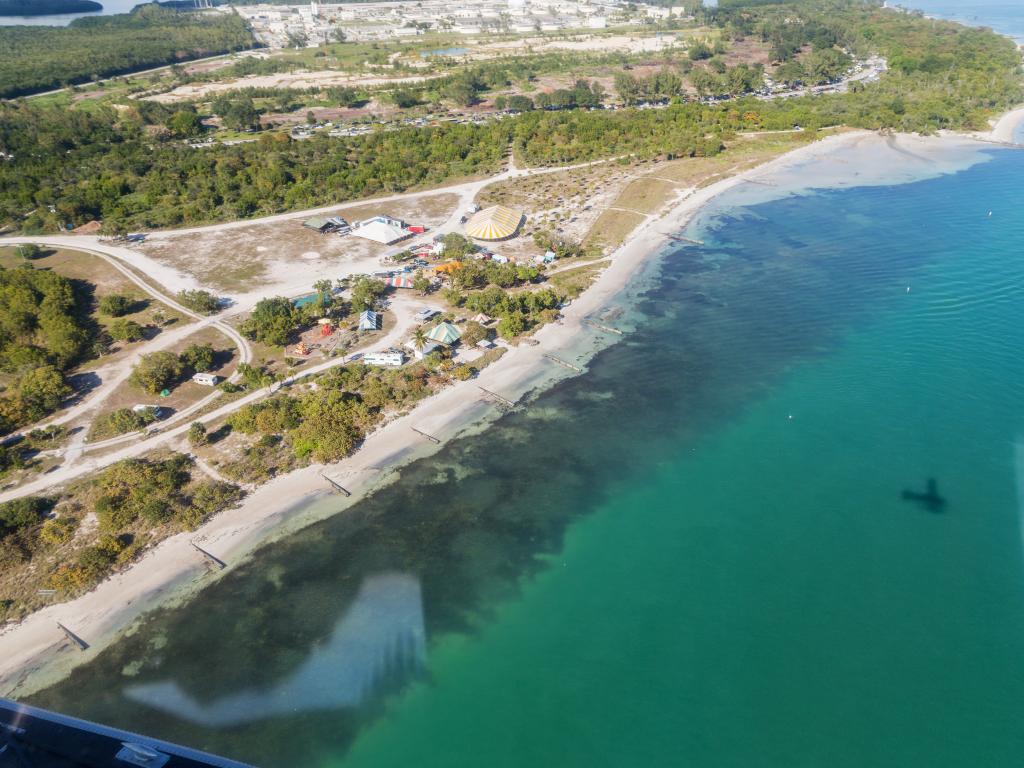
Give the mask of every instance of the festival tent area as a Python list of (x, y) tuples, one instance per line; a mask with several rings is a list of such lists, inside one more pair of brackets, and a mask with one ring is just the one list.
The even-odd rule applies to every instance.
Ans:
[(388, 279), (386, 284), (390, 287), (405, 289), (412, 289), (414, 286), (414, 282), (413, 278), (407, 275), (393, 275)]
[(386, 245), (391, 244), (412, 236), (412, 232), (402, 226), (400, 221), (381, 216), (364, 221), (352, 229), (352, 234), (356, 236)]
[(360, 314), (359, 321), (359, 330), (379, 330), (381, 326), (379, 314), (371, 310), (365, 310)]
[(432, 341), (447, 345), (455, 344), (461, 337), (460, 331), (451, 323), (446, 321), (440, 323), (427, 333), (427, 338)]
[(496, 205), (480, 211), (472, 216), (466, 224), (466, 234), (472, 238), (482, 240), (501, 240), (514, 236), (523, 222), (523, 213), (501, 205)]

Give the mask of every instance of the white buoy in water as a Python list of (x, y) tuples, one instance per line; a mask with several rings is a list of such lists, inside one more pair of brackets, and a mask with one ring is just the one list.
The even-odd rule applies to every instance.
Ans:
[(794, 417), (793, 414), (789, 414), (788, 416), (788, 420), (793, 420)]

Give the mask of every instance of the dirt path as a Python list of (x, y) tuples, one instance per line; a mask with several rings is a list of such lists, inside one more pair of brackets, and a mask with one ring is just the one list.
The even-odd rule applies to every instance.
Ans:
[[(131, 458), (166, 445), (184, 436), (192, 422), (178, 424), (170, 429), (164, 428), (157, 434), (142, 438), (137, 434), (127, 435), (87, 446), (72, 457), (68, 453), (66, 462), (45, 476), (0, 493), (0, 502), (41, 492), (127, 458)], [(340, 356), (303, 370), (279, 383), (256, 391), (212, 411), (197, 420), (209, 424), (234, 412), (245, 406), (265, 398), (285, 387), (348, 362), (347, 357)], [(370, 347), (361, 352), (381, 351), (398, 345), (415, 324), (414, 316), (419, 304), (412, 296), (407, 299), (394, 299), (390, 308), (395, 320), (391, 328)], [(85, 451), (106, 448), (125, 442), (131, 443), (125, 447), (100, 456), (87, 458), (82, 455)], [(191, 411), (198, 410), (199, 404), (179, 413), (176, 420), (180, 421)], [(204, 401), (212, 400), (212, 396)]]

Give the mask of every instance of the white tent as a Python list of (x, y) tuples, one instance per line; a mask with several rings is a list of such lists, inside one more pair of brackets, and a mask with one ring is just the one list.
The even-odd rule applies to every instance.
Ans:
[(400, 222), (386, 217), (376, 217), (360, 223), (357, 227), (353, 228), (352, 235), (383, 244), (388, 245), (410, 237), (413, 233), (402, 227)]

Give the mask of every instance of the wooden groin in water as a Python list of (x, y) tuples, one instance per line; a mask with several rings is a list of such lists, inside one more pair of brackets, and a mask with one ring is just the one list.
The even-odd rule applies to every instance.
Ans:
[(702, 241), (673, 234), (668, 235), (669, 239), (686, 244), (692, 245), (703, 246), (706, 244)]
[(416, 433), (435, 444), (440, 444), (440, 440), (437, 438), (418, 429), (414, 427), (411, 427), (412, 431), (416, 432)]
[(347, 497), (351, 497), (351, 492), (345, 488), (336, 481), (323, 473), (320, 473), (320, 476), (336, 491)]
[(200, 547), (193, 542), (189, 544), (209, 562), (216, 566), (218, 569), (222, 569), (226, 568), (226, 563), (209, 552)]
[(72, 643), (82, 651), (88, 650), (89, 646), (83, 639), (79, 637), (58, 621), (57, 626)]
[(496, 400), (509, 408), (515, 407), (515, 402), (481, 386), (478, 385), (478, 389), (486, 395)]
[(550, 354), (544, 354), (544, 357), (560, 365), (581, 374), (583, 369), (562, 359)]
[(589, 320), (585, 320), (584, 323), (599, 330), (609, 333), (619, 335), (623, 335), (623, 331)]

